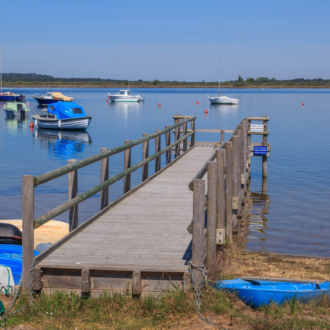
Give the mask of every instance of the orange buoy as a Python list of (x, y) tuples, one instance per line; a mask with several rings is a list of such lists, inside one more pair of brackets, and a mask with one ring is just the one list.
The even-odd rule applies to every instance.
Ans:
[(30, 127), (34, 127), (33, 121), (32, 120), (29, 126)]
[(197, 101), (197, 105), (199, 105), (199, 101)]
[(105, 101), (108, 102), (108, 100)]
[(161, 103), (159, 103), (158, 106), (161, 107)]
[(107, 98), (110, 99), (110, 96)]
[(305, 104), (303, 101), (302, 105), (304, 106)]
[(205, 114), (208, 114), (208, 109), (206, 109), (205, 112)]

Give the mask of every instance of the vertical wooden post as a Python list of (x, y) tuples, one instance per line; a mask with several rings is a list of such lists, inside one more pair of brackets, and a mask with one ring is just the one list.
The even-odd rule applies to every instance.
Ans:
[[(204, 265), (205, 258), (204, 241), (205, 215), (205, 180), (194, 180), (193, 201), (193, 223), (192, 246), (192, 263), (199, 266)], [(192, 274), (196, 285), (200, 284), (202, 277), (201, 271), (193, 267), (192, 268)]]
[(217, 169), (217, 209), (218, 207), (217, 214), (217, 229), (224, 229), (225, 227), (225, 171), (226, 153), (225, 149), (218, 149), (217, 151), (216, 149)]
[(208, 161), (208, 177), (207, 175), (208, 182), (207, 186), (208, 188), (207, 201), (208, 199), (207, 206), (207, 249), (206, 254), (208, 267), (216, 265), (216, 238), (217, 216), (217, 163), (214, 161)]
[(23, 251), (22, 260), (22, 291), (25, 292), (30, 291), (31, 273), (31, 268), (33, 263), (34, 257), (34, 175), (23, 175), (22, 182), (22, 227), (23, 231), (22, 236), (22, 253)]
[[(109, 179), (109, 157), (108, 157), (101, 160), (101, 175), (100, 182), (102, 183), (107, 180)], [(101, 210), (108, 205), (108, 199), (109, 201), (108, 194), (108, 187), (107, 187), (101, 191), (100, 194), (100, 210)], [(101, 153), (110, 150), (107, 148), (101, 148)]]
[[(155, 137), (155, 153), (159, 152), (161, 149), (161, 141), (160, 136), (156, 136), (158, 137)], [(155, 159), (155, 173), (157, 173), (161, 168), (161, 158), (160, 156)], [(162, 130), (156, 129), (155, 131), (156, 133)]]
[[(69, 173), (68, 174), (68, 194), (69, 200), (70, 200), (78, 196), (78, 171), (76, 170)], [(78, 205), (72, 207), (69, 212), (69, 230), (70, 232), (76, 228), (78, 227)], [(76, 159), (70, 159), (69, 161), (68, 159), (68, 164), (71, 164), (77, 161)]]
[(232, 189), (233, 191), (233, 180), (232, 176), (233, 170), (233, 144), (230, 140), (225, 143), (226, 157), (226, 193), (225, 191), (226, 199), (226, 239), (227, 237), (229, 243), (233, 242), (232, 241), (232, 231), (233, 223), (232, 225), (233, 217), (233, 211), (232, 206), (233, 202), (232, 200), (233, 194)]
[[(232, 139), (233, 145), (233, 175), (232, 173), (233, 179), (233, 229), (237, 229), (238, 208), (240, 203), (239, 202), (239, 193), (240, 177), (239, 175), (240, 171), (240, 167), (238, 162), (239, 160), (239, 152), (240, 146), (239, 135), (233, 135)], [(240, 130), (236, 130), (236, 133), (240, 133)]]
[[(248, 142), (247, 140), (248, 148), (248, 181), (250, 185), (251, 171), (251, 160), (250, 153), (249, 149), (250, 151), (251, 141), (251, 134), (248, 133)], [(247, 117), (248, 125), (248, 132), (250, 132), (251, 126), (251, 121), (250, 117)]]
[(262, 194), (266, 194), (267, 192), (267, 178), (263, 178), (262, 181)]
[[(175, 128), (175, 139), (176, 141), (180, 139), (180, 134), (181, 136), (180, 130), (180, 126), (179, 126)], [(175, 157), (178, 157), (180, 154), (180, 143), (178, 143), (175, 147)]]
[[(195, 133), (191, 135), (191, 143), (190, 147), (192, 147), (195, 143)], [(195, 120), (192, 120), (191, 123), (191, 130), (194, 131), (195, 129)]]
[[(262, 156), (262, 174), (263, 178), (267, 178), (267, 156)], [(263, 135), (263, 146), (267, 146), (267, 135)], [(264, 120), (263, 122), (264, 128), (264, 132), (267, 132), (267, 124), (268, 124), (267, 120)], [(262, 116), (265, 117), (267, 116)]]
[[(165, 133), (166, 147), (170, 145), (171, 143), (171, 132), (169, 131)], [(166, 165), (168, 165), (171, 161), (171, 150), (168, 150), (166, 153)], [(164, 127), (166, 128), (171, 127), (168, 125), (166, 126)]]
[(247, 119), (244, 119), (243, 124), (243, 135), (244, 153), (244, 180), (245, 182), (244, 187), (244, 191), (246, 194), (248, 183), (248, 159), (249, 155), (248, 144), (248, 123)]
[[(149, 157), (149, 140), (144, 142), (143, 141), (142, 152), (142, 160), (143, 160)], [(148, 163), (142, 166), (142, 182), (146, 180), (148, 177)], [(143, 136), (144, 137), (149, 135), (148, 133), (144, 133)]]
[[(183, 151), (184, 153), (187, 149), (187, 138), (185, 138), (183, 142)], [(187, 133), (187, 123), (183, 124), (183, 135), (184, 137)]]
[[(131, 148), (124, 150), (124, 170), (129, 169), (127, 168), (131, 167)], [(131, 174), (127, 174), (123, 179), (123, 192), (124, 194), (130, 190), (131, 188)], [(124, 144), (126, 144), (132, 141), (130, 140), (126, 140), (125, 139)]]
[(239, 125), (238, 126), (241, 132), (240, 133), (240, 152), (239, 156), (240, 176), (240, 183), (239, 187), (240, 199), (242, 205), (244, 205), (244, 195), (245, 189), (244, 191), (245, 181), (245, 177), (244, 172), (245, 174), (244, 153), (244, 131), (243, 120), (242, 123)]
[(221, 130), (221, 145), (225, 143), (225, 131), (223, 130)]

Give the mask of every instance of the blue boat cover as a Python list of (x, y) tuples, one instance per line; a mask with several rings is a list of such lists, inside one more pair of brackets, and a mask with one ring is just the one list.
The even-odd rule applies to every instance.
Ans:
[(86, 117), (86, 112), (85, 114), (84, 108), (74, 102), (65, 102), (62, 101), (54, 103), (48, 105), (48, 107), (47, 111), (52, 114), (56, 115), (57, 119), (68, 119), (75, 118)]
[[(15, 285), (17, 285), (18, 284), (22, 274), (22, 246), (16, 245), (5, 244), (1, 244), (0, 247), (0, 264), (5, 266), (11, 268)], [(34, 252), (34, 256), (36, 256), (40, 254), (39, 252), (35, 251)]]

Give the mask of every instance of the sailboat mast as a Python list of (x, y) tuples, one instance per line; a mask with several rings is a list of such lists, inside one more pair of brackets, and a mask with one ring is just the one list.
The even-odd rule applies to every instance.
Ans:
[(222, 49), (221, 47), (220, 58), (219, 73), (219, 83), (218, 92), (218, 96), (220, 96), (220, 85), (221, 71), (221, 59)]
[(2, 46), (0, 46), (0, 55), (1, 53), (0, 66), (1, 64), (0, 69), (1, 83), (1, 94), (2, 92)]

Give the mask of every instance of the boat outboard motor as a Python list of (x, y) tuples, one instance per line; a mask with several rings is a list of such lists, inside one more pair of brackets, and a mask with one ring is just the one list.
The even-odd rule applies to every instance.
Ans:
[(0, 223), (0, 244), (23, 245), (22, 244), (22, 233), (20, 229), (19, 229), (15, 226), (11, 224), (5, 223)]
[(17, 104), (17, 112), (18, 118), (23, 119), (25, 119), (25, 110), (22, 105), (23, 104)]

